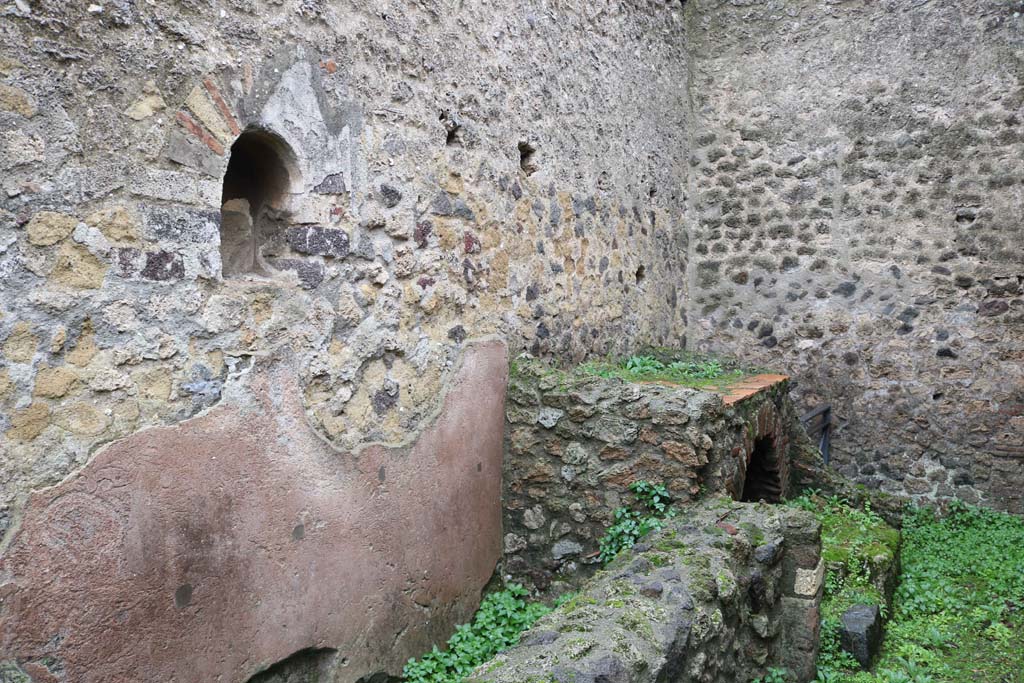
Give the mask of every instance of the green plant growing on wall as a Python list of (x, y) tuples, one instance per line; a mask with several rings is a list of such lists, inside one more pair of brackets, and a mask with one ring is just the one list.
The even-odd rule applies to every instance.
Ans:
[(528, 591), (519, 584), (509, 583), (503, 590), (494, 592), (485, 597), (471, 622), (457, 626), (443, 651), (436, 646), (418, 660), (410, 659), (403, 669), (403, 678), (410, 683), (457, 683), (477, 667), (498, 653), (518, 643), (520, 635), (538, 619), (552, 610), (542, 603), (527, 601)]
[(788, 683), (789, 679), (788, 672), (786, 669), (774, 667), (769, 668), (764, 676), (755, 679), (750, 683)]
[(664, 362), (652, 355), (633, 355), (620, 362), (609, 360), (601, 362), (591, 362), (581, 365), (579, 370), (582, 374), (598, 376), (606, 379), (617, 378), (629, 381), (663, 381), (693, 386), (700, 386), (715, 380), (732, 380), (740, 377), (743, 373), (738, 370), (727, 371), (720, 361), (714, 359), (686, 358)]
[(628, 507), (619, 507), (614, 512), (614, 521), (600, 540), (599, 545), (600, 550), (599, 559), (606, 564), (624, 550), (631, 547), (641, 538), (651, 532), (663, 528), (664, 520), (675, 516), (676, 510), (671, 507), (672, 497), (664, 486), (644, 481), (637, 481), (630, 484), (629, 489), (636, 497), (636, 509)]

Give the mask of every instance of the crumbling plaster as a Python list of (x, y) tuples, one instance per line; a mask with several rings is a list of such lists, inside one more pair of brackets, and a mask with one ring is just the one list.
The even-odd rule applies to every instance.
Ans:
[[(682, 15), (642, 3), (567, 6), (523, 5), (505, 14), (484, 3), (411, 5), (290, 3), (211, 6), (106, 4), (101, 11), (57, 1), (9, 10), (0, 28), (3, 44), (3, 175), (0, 331), (0, 440), (4, 449), (2, 517), (5, 529), (32, 489), (54, 484), (88, 460), (98, 447), (152, 425), (177, 423), (218, 402), (231, 369), (287, 346), (295, 351), (310, 420), (327, 438), (348, 449), (368, 441), (399, 442), (428, 415), (467, 337), (501, 333), (514, 349), (570, 356), (621, 351), (643, 343), (678, 344), (683, 326), (681, 198), (677, 185), (685, 128), (675, 84), (685, 71), (685, 53), (675, 39)], [(294, 178), (285, 212), (293, 228), (272, 278), (221, 278), (218, 247), (220, 185), (232, 140), (249, 125), (271, 130), (291, 147)], [(624, 34), (647, 40), (644, 60), (636, 60)], [(528, 172), (520, 166), (519, 145), (525, 141), (536, 149)]]

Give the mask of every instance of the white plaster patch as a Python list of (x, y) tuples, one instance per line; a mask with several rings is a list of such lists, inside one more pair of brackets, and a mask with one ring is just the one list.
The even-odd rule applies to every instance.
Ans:
[(794, 590), (795, 594), (803, 596), (812, 596), (816, 595), (823, 581), (825, 567), (823, 560), (819, 560), (819, 562), (813, 570), (797, 568), (794, 583)]
[(558, 409), (549, 407), (544, 407), (539, 410), (536, 421), (546, 428), (553, 428), (559, 419), (563, 416), (564, 412)]
[[(261, 123), (284, 138), (294, 148), (304, 188), (293, 187), (291, 191), (307, 193), (325, 176), (341, 173), (347, 187), (353, 187), (351, 133), (347, 125), (336, 135), (332, 135), (328, 129), (312, 80), (312, 72), (310, 64), (300, 60), (283, 73), (277, 86), (261, 112)], [(304, 213), (305, 206), (292, 206), (292, 211), (300, 215)], [(310, 205), (309, 211), (315, 215), (315, 206)], [(315, 204), (315, 197), (310, 200)]]

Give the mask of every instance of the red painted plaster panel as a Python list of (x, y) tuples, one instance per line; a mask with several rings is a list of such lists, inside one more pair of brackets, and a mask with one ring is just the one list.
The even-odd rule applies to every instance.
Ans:
[(380, 670), (398, 673), (404, 660), (447, 638), (454, 624), (471, 615), (502, 551), (500, 493), (504, 394), (507, 377), (506, 348), (498, 341), (470, 344), (435, 420), (407, 447), (368, 446), (356, 453), (335, 452), (308, 425), (290, 361), (267, 362), (254, 370), (249, 401), (226, 400), (205, 414), (170, 427), (145, 430), (109, 446), (68, 482), (32, 495), (18, 532), (0, 561), (0, 660), (16, 660), (39, 681), (91, 682), (168, 681), (183, 683), (243, 681), (266, 666), (304, 648), (336, 648), (347, 663), (337, 680), (346, 681)]

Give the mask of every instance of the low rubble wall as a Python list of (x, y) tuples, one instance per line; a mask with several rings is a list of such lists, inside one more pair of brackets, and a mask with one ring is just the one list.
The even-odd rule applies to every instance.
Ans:
[(582, 586), (578, 594), (541, 619), (523, 635), (520, 644), (478, 668), (467, 683), (641, 683), (665, 681), (684, 683), (745, 683), (765, 674), (770, 667), (785, 668), (793, 681), (812, 681), (818, 646), (819, 611), (823, 580), (819, 522), (805, 511), (762, 503), (737, 503), (726, 497), (714, 497), (691, 507), (664, 528), (623, 553)]
[(788, 380), (781, 375), (758, 375), (718, 387), (694, 389), (660, 383), (630, 382), (557, 370), (534, 358), (513, 361), (506, 404), (505, 456), (503, 482), (505, 577), (545, 592), (555, 581), (574, 585), (596, 569), (599, 539), (612, 521), (614, 510), (624, 504), (629, 484), (640, 479), (665, 485), (680, 508), (711, 494), (722, 494), (736, 500), (747, 497), (777, 501), (789, 492), (789, 445), (801, 428), (795, 410), (788, 397)]

